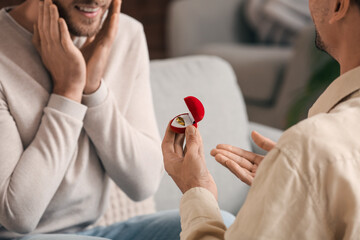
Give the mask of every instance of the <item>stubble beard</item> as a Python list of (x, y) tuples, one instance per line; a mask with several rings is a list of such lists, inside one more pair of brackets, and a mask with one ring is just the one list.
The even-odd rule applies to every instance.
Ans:
[[(90, 19), (84, 20), (80, 22), (75, 22), (72, 18), (69, 13), (63, 6), (60, 2), (62, 1), (60, 0), (53, 0), (53, 2), (57, 7), (59, 12), (59, 16), (64, 19), (68, 27), (70, 34), (74, 36), (79, 36), (77, 37), (83, 36), (90, 37), (96, 35), (99, 30), (100, 30), (101, 24), (101, 20), (98, 20), (103, 18), (104, 12), (101, 17), (102, 18)], [(96, 25), (95, 26), (94, 22), (97, 21)]]
[(316, 29), (315, 32), (315, 46), (320, 50), (324, 52), (328, 53), (327, 48), (320, 35), (318, 31)]

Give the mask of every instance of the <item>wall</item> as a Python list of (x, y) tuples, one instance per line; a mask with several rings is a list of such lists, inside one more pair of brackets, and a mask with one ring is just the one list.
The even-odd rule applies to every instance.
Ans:
[(146, 35), (151, 59), (166, 58), (165, 26), (166, 22), (166, 13), (168, 5), (171, 0), (123, 0), (122, 12), (123, 12), (133, 17), (141, 22), (144, 26), (145, 33)]
[(22, 3), (24, 0), (0, 0), (0, 9), (6, 6), (15, 5)]

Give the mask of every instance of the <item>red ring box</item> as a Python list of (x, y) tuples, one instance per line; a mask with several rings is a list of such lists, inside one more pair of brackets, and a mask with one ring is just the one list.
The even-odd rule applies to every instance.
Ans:
[(195, 97), (191, 96), (187, 96), (189, 97), (184, 98), (184, 100), (190, 112), (189, 113), (185, 113), (178, 115), (171, 120), (170, 128), (175, 132), (178, 133), (184, 133), (187, 126), (192, 125), (196, 126), (197, 128), (197, 123), (201, 121), (203, 118), (205, 114), (205, 110), (200, 100)]

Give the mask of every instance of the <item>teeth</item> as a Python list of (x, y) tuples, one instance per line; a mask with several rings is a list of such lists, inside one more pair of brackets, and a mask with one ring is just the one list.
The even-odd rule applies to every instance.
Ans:
[(95, 8), (85, 7), (79, 7), (79, 11), (80, 10), (84, 12), (87, 12), (92, 13), (97, 12), (99, 9), (99, 7)]

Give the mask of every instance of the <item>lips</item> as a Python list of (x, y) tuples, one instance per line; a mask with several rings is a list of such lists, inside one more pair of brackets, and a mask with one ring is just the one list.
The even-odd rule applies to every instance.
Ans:
[(80, 6), (76, 6), (77, 9), (83, 12), (90, 13), (94, 13), (100, 10), (100, 7), (92, 7)]
[(81, 5), (76, 5), (75, 8), (84, 16), (88, 18), (94, 18), (100, 13), (101, 7), (97, 6)]

